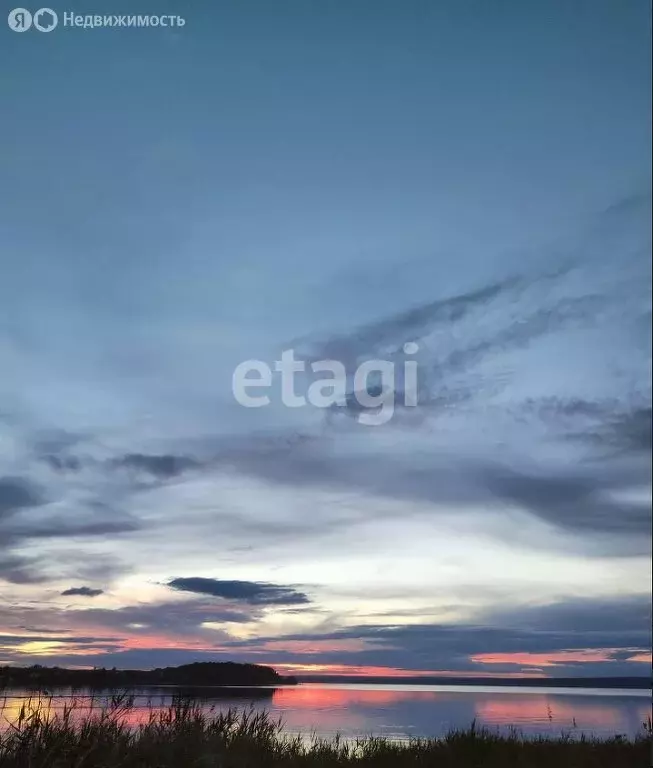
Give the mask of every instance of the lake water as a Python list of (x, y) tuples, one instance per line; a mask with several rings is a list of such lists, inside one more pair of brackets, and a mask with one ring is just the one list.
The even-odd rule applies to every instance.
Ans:
[[(607, 736), (618, 734), (633, 736), (643, 731), (643, 723), (651, 714), (651, 692), (646, 690), (523, 688), (492, 686), (399, 685), (358, 684), (316, 684), (263, 689), (231, 689), (205, 688), (181, 691), (186, 695), (192, 695), (206, 711), (223, 711), (234, 707), (269, 711), (273, 717), (282, 719), (288, 732), (330, 738), (338, 733), (347, 738), (375, 735), (401, 740), (411, 737), (431, 737), (443, 735), (451, 729), (469, 727), (472, 722), (497, 730), (506, 730), (514, 726), (527, 735), (568, 733)], [(126, 716), (133, 725), (147, 720), (151, 712), (168, 707), (177, 688), (157, 687), (134, 691), (134, 709)], [(104, 693), (62, 690), (41, 697), (41, 702), (53, 711), (61, 710), (73, 697), (82, 710), (87, 712), (105, 706), (111, 697)], [(12, 691), (0, 696), (0, 727), (15, 718), (23, 702), (36, 696), (26, 691)]]

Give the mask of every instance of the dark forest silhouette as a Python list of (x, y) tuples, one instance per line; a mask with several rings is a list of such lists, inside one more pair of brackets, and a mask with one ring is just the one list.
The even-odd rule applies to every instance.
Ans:
[(96, 668), (90, 669), (71, 669), (36, 665), (29, 667), (0, 666), (0, 688), (7, 687), (53, 688), (57, 687), (90, 688), (120, 688), (157, 685), (196, 686), (268, 686), (296, 684), (295, 678), (281, 676), (272, 668), (267, 666), (229, 662), (200, 662), (176, 667), (159, 668), (152, 670), (132, 670)]

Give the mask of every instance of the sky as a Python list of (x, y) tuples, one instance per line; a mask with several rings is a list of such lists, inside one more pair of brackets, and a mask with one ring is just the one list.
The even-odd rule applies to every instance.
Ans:
[[(183, 28), (64, 28), (63, 14), (87, 9), (53, 5), (61, 21), (52, 32), (1, 30), (0, 253), (0, 663), (150, 668), (202, 660), (256, 662), (294, 673), (586, 676), (651, 673), (651, 290), (650, 9), (644, 0), (551, 0), (547, 3), (398, 0), (139, 2), (124, 13), (183, 15)], [(279, 372), (272, 372), (266, 407), (244, 408), (233, 395), (233, 371), (249, 359), (271, 367), (288, 350), (307, 363), (328, 359), (344, 366), (346, 399), (331, 408), (286, 406)], [(394, 364), (396, 407), (385, 424), (363, 424), (352, 375), (370, 359)], [(403, 406), (408, 359), (417, 362), (418, 404)], [(294, 384), (304, 394), (315, 377), (300, 374)], [(105, 1), (88, 12), (120, 13)]]

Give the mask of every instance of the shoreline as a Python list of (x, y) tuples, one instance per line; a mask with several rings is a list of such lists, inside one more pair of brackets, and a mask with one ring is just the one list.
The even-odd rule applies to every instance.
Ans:
[(0, 734), (0, 764), (4, 768), (23, 768), (26, 764), (38, 768), (100, 768), (188, 768), (192, 766), (242, 768), (262, 767), (271, 768), (370, 768), (395, 768), (436, 765), (440, 768), (480, 766), (487, 768), (546, 768), (553, 765), (580, 768), (631, 768), (646, 764), (653, 742), (653, 729), (650, 718), (643, 725), (642, 734), (629, 739), (617, 734), (603, 738), (572, 734), (526, 737), (517, 730), (501, 733), (472, 724), (464, 730), (451, 730), (441, 738), (415, 739), (400, 742), (372, 736), (351, 741), (340, 738), (320, 739), (292, 735), (267, 713), (230, 710), (209, 715), (191, 701), (180, 701), (163, 711), (153, 712), (148, 720), (135, 727), (128, 722), (132, 710), (129, 702), (116, 700), (111, 706), (93, 715), (74, 720), (74, 706), (55, 716), (41, 707), (21, 707), (10, 730)]

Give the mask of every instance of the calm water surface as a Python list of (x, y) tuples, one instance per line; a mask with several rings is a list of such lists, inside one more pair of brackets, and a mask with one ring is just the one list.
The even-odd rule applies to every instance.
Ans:
[[(651, 715), (651, 693), (647, 690), (534, 688), (521, 688), (492, 686), (390, 685), (356, 684), (312, 684), (264, 689), (228, 689), (206, 688), (187, 690), (164, 687), (141, 689), (135, 692), (134, 708), (126, 717), (133, 725), (147, 720), (151, 712), (166, 708), (171, 703), (174, 692), (190, 693), (206, 711), (220, 712), (233, 707), (269, 711), (274, 718), (281, 718), (289, 732), (330, 738), (338, 733), (348, 738), (374, 734), (396, 739), (439, 736), (454, 728), (466, 728), (475, 720), (480, 725), (501, 730), (516, 727), (528, 735), (570, 733), (604, 736), (619, 734), (633, 736), (643, 731), (642, 723)], [(112, 695), (62, 689), (49, 692), (49, 697), (41, 696), (41, 701), (53, 711), (59, 711), (74, 698), (79, 706), (87, 712), (107, 705)], [(4, 695), (0, 727), (15, 718), (23, 703), (36, 694), (15, 690)]]

